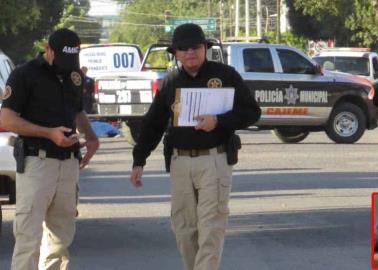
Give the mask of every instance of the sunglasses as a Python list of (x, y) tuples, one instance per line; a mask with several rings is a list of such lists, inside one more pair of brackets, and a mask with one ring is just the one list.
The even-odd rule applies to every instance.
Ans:
[(190, 49), (195, 50), (199, 49), (204, 45), (202, 44), (195, 44), (197, 45), (187, 46), (181, 46), (177, 47), (177, 50), (181, 51), (185, 51), (185, 52), (189, 50)]

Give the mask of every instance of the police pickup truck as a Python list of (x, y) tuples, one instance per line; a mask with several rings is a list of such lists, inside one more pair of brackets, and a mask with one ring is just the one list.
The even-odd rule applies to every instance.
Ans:
[[(243, 43), (225, 43), (214, 46), (207, 53), (208, 59), (223, 62), (234, 67), (242, 76), (262, 110), (262, 117), (256, 124), (257, 128), (273, 130), (280, 140), (287, 143), (295, 143), (304, 140), (311, 131), (325, 131), (329, 138), (337, 143), (353, 143), (359, 140), (366, 129), (374, 129), (377, 125), (377, 109), (373, 103), (374, 89), (370, 81), (351, 75), (337, 73), (324, 70), (313, 60), (299, 50), (283, 45)], [(108, 78), (97, 82), (99, 95), (116, 95), (112, 100), (120, 115), (131, 114), (138, 115), (131, 127), (133, 138), (137, 138), (140, 118), (147, 110), (152, 99), (158, 88), (159, 81), (163, 79), (169, 69), (173, 68), (178, 64), (172, 56), (165, 51), (167, 45), (162, 44), (152, 46), (147, 53), (142, 63), (142, 70), (123, 78)], [(117, 86), (116, 90), (109, 87), (116, 81)]]

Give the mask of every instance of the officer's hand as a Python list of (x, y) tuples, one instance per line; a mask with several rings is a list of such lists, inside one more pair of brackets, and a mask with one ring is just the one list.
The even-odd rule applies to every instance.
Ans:
[(90, 138), (86, 140), (82, 145), (81, 143), (81, 147), (83, 147), (85, 146), (87, 151), (86, 152), (83, 158), (81, 159), (80, 164), (80, 169), (84, 168), (89, 162), (90, 160), (96, 152), (99, 147), (99, 141), (97, 137), (93, 137), (95, 138)]
[(217, 117), (214, 115), (201, 115), (197, 117), (194, 119), (198, 121), (198, 123), (195, 127), (196, 130), (203, 130), (207, 132), (209, 132), (216, 128), (217, 122)]
[(134, 187), (141, 187), (143, 185), (142, 181), (143, 167), (141, 166), (138, 166), (134, 167), (130, 176), (130, 180)]
[(70, 138), (65, 136), (65, 133), (68, 133), (72, 131), (72, 129), (66, 127), (60, 126), (61, 127), (52, 128), (50, 129), (48, 137), (51, 140), (57, 145), (61, 147), (69, 147), (73, 145), (78, 142), (78, 138)]

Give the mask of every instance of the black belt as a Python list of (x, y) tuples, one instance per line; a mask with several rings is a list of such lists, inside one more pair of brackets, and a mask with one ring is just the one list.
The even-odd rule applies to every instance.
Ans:
[[(79, 157), (79, 153), (77, 150), (76, 152), (70, 151), (49, 151), (41, 149), (33, 148), (27, 148), (25, 152), (25, 156), (40, 156), (41, 158), (41, 153), (40, 150), (41, 150), (43, 154), (42, 155), (46, 158), (50, 158), (62, 160), (69, 159), (73, 157), (78, 159)], [(44, 154), (45, 152), (45, 156)]]
[[(182, 149), (177, 149), (177, 152), (178, 156), (184, 156), (195, 157), (207, 155), (210, 155), (210, 149), (188, 149), (190, 150)], [(221, 145), (216, 147), (217, 153), (222, 153), (226, 152), (225, 146), (223, 145)]]

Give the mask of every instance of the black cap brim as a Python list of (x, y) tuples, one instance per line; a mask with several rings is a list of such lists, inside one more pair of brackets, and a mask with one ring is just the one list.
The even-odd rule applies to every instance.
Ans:
[[(194, 42), (191, 40), (187, 41), (185, 41), (175, 44), (175, 46), (170, 45), (167, 49), (166, 49), (169, 53), (174, 54), (174, 52), (177, 48), (182, 47), (187, 47), (189, 48), (195, 46), (195, 45), (203, 43), (203, 41), (199, 42), (194, 41)], [(208, 50), (210, 48), (214, 45), (214, 43), (208, 40), (206, 40), (204, 44), (206, 44)]]

